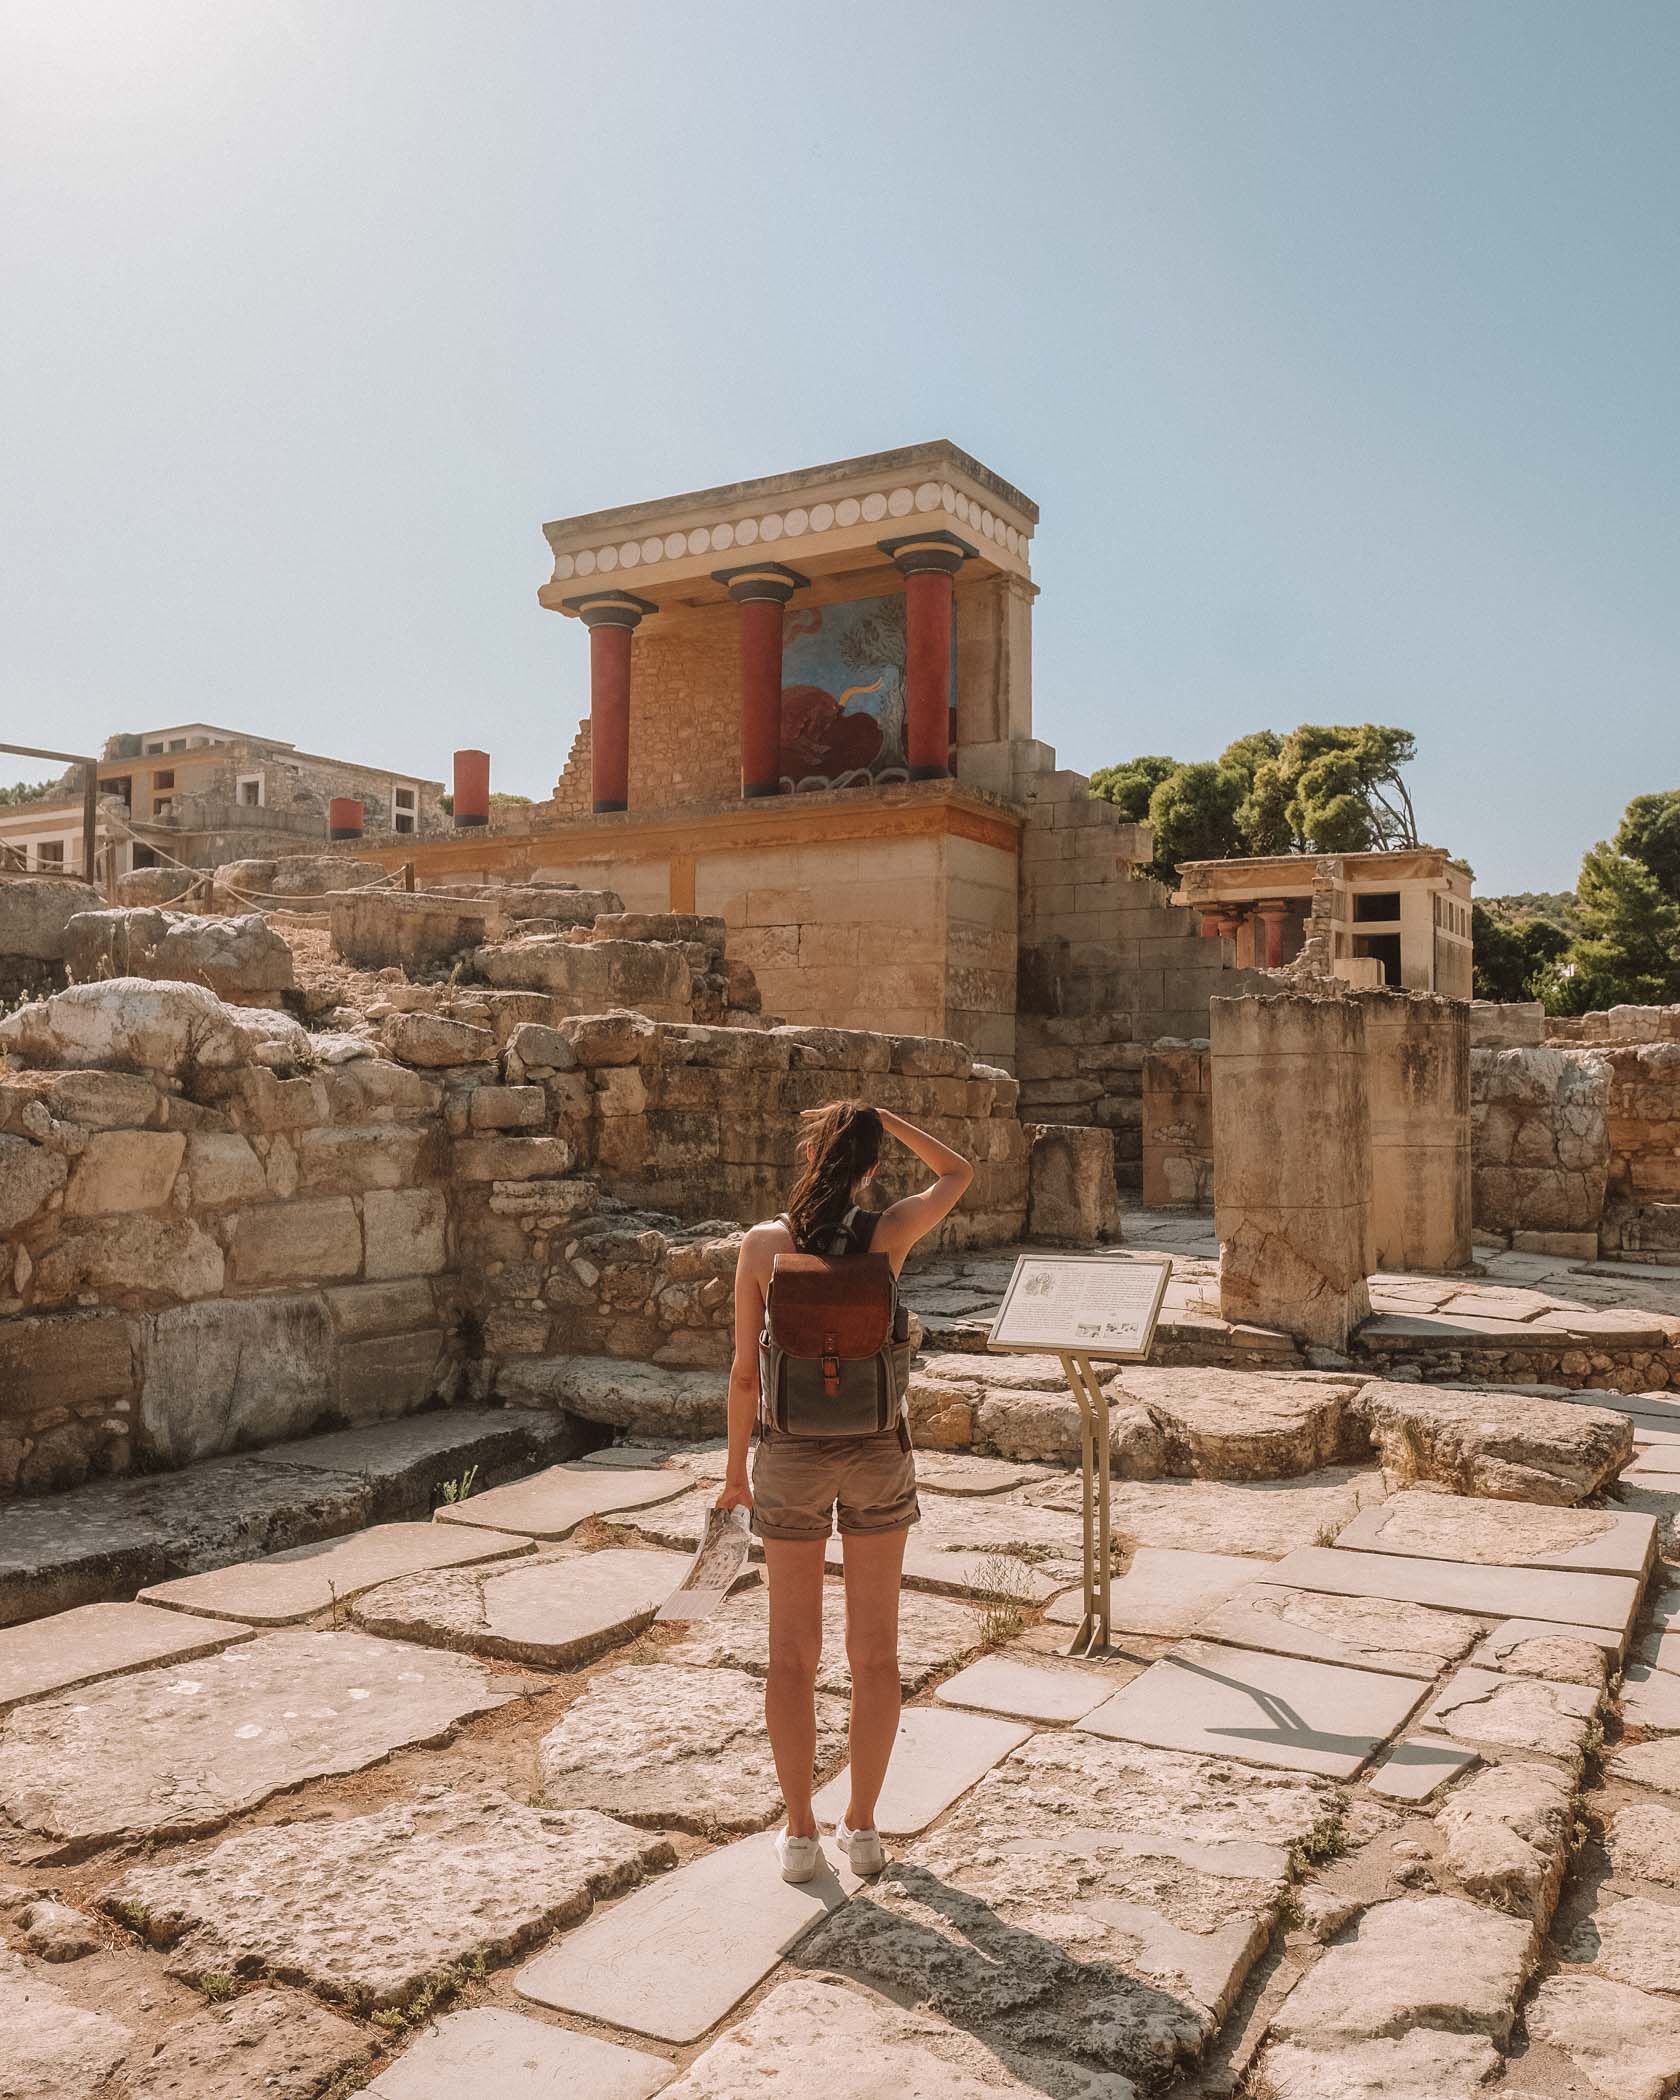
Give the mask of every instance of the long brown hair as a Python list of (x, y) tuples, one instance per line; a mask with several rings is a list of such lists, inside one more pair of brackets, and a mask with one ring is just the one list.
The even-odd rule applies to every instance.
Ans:
[(858, 1100), (846, 1100), (803, 1112), (802, 1119), (807, 1157), (788, 1200), (787, 1215), (797, 1246), (818, 1247), (833, 1233), (853, 1203), (856, 1184), (879, 1161), (884, 1131), (877, 1111)]

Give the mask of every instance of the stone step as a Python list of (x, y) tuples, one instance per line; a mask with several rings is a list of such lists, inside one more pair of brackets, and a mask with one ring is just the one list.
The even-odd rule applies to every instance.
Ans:
[[(923, 1707), (907, 1709), (901, 1716), (896, 1742), (877, 1809), (876, 1826), (888, 1838), (917, 1835), (1032, 1732), (1028, 1726), (986, 1715)], [(819, 1824), (830, 1824), (846, 1812), (849, 1770), (843, 1770), (816, 1794), (813, 1805)]]
[(1641, 1584), (1629, 1577), (1572, 1571), (1489, 1566), (1332, 1548), (1302, 1547), (1276, 1564), (1272, 1578), (1277, 1584), (1345, 1596), (1383, 1598), (1500, 1618), (1520, 1617), (1603, 1628), (1624, 1640), (1637, 1607)]
[(381, 1520), (427, 1517), (444, 1483), (478, 1469), (477, 1486), (505, 1480), (574, 1452), (589, 1433), (563, 1412), (447, 1409), (269, 1447), (260, 1453), (219, 1457), (167, 1474), (96, 1483), (61, 1494), (0, 1505), (0, 1627), (86, 1604), (130, 1598), (151, 1585), (339, 1537)]
[(563, 2094), (578, 2100), (646, 2100), (673, 2075), (667, 2059), (537, 2020), (509, 2010), (485, 2006), (448, 2014), (436, 2022), (365, 2089), (372, 2100), (559, 2100)]

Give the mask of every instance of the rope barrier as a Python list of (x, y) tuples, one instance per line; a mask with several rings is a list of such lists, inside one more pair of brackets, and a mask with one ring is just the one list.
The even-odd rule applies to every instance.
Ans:
[[(287, 897), (283, 894), (243, 890), (230, 883), (217, 883), (217, 870), (192, 868), (149, 838), (141, 838), (126, 821), (112, 815), (104, 819), (112, 829), (129, 842), (146, 848), (171, 866), (196, 878), (193, 887), (220, 888), (228, 895), (259, 909), (272, 908), (303, 910), (308, 908), (308, 898)], [(401, 868), (382, 875), (377, 881), (356, 886), (358, 893), (372, 893), (402, 881)]]

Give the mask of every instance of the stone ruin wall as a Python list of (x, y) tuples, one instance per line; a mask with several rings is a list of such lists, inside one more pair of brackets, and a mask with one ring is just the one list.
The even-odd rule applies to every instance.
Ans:
[(1118, 1187), (1143, 1188), (1144, 1067), (1150, 1046), (1160, 1039), (1204, 1037), (1213, 995), (1234, 996), (1265, 983), (1260, 973), (1236, 969), (1234, 942), (1202, 937), (1195, 914), (1172, 903), (1166, 888), (1138, 871), (1141, 829), (1091, 792), (1084, 776), (1049, 766), (1024, 776), (1013, 792), (1029, 811), (1023, 839), (1017, 1026), (1017, 1065), (1025, 1116), (1107, 1129), (1113, 1136)]
[[(509, 896), (417, 901), (384, 891), (379, 908), (397, 945), (435, 947), (440, 922), (458, 946), (425, 965), (440, 981), (416, 983), (393, 962), (367, 978), (348, 960), (285, 995), (318, 1025), (176, 980), (109, 978), (79, 985), (0, 1021), (0, 1494), (70, 1485), (92, 1475), (158, 1467), (469, 1397), (551, 1404), (542, 1365), (581, 1355), (722, 1368), (731, 1350), (730, 1301), (739, 1227), (774, 1212), (787, 1191), (799, 1109), (858, 1094), (920, 1120), (977, 1161), (976, 1188), (939, 1239), (959, 1247), (1019, 1238), (1028, 1212), (1029, 1134), (1016, 1115), (1016, 1082), (949, 1041), (764, 1025), (707, 922), (600, 911), (562, 934), (526, 933)], [(616, 991), (661, 1004), (673, 1017), (600, 1009)], [(366, 897), (345, 937), (373, 941)], [(909, 1184), (900, 1166), (881, 1175), (887, 1199)], [(508, 938), (483, 940), (485, 911)]]
[[(1629, 1008), (1583, 1017), (1558, 1040), (1558, 1024), (1535, 1005), (1474, 1002), (1469, 1008), (1473, 1221), (1478, 1232), (1507, 1238), (1519, 1251), (1666, 1262), (1680, 1255), (1680, 1008)], [(1212, 1177), (1211, 1072), (1206, 1041), (1158, 1042), (1145, 1052), (1142, 1072), (1144, 1201), (1152, 1207), (1210, 1210)]]

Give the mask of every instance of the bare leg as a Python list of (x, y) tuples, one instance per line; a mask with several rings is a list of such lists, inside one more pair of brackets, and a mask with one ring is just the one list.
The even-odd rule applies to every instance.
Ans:
[(769, 1659), (765, 1701), (766, 1723), (787, 1811), (787, 1829), (792, 1836), (817, 1835), (811, 1804), (816, 1743), (815, 1686), (822, 1645), (822, 1604), (826, 1539), (791, 1541), (764, 1540), (769, 1590)]
[(847, 1648), (853, 1685), (850, 1724), (850, 1797), (845, 1819), (850, 1830), (873, 1829), (879, 1795), (896, 1739), (901, 1703), (898, 1645), (899, 1596), (907, 1528), (891, 1532), (847, 1535), (843, 1539)]

